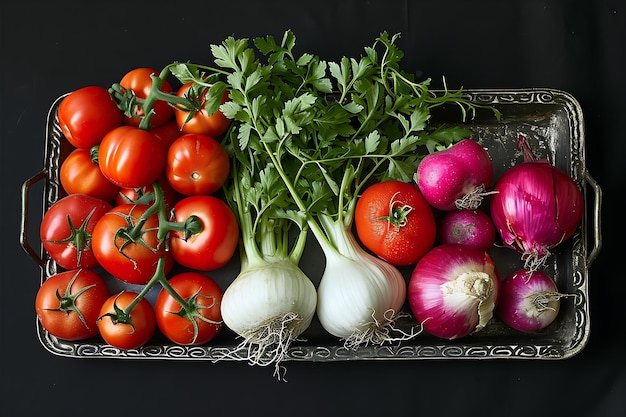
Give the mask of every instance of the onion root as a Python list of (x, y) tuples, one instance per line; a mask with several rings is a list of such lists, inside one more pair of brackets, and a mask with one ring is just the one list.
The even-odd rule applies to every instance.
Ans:
[[(349, 350), (355, 350), (361, 346), (376, 345), (381, 345), (388, 342), (403, 341), (409, 340), (417, 336), (423, 331), (420, 327), (416, 332), (414, 328), (408, 333), (396, 327), (396, 321), (401, 318), (409, 317), (409, 314), (402, 312), (396, 313), (394, 310), (390, 309), (383, 314), (383, 320), (378, 320), (375, 316), (375, 311), (372, 312), (372, 321), (367, 323), (348, 337), (344, 339), (344, 347)], [(394, 335), (396, 332), (399, 336)]]
[(231, 350), (224, 352), (223, 356), (217, 359), (231, 359), (241, 361), (248, 361), (250, 365), (266, 366), (274, 365), (275, 367), (273, 376), (280, 380), (284, 380), (285, 369), (281, 364), (287, 355), (289, 348), (293, 342), (299, 340), (295, 334), (300, 331), (299, 327), (299, 323), (302, 319), (296, 312), (289, 312), (266, 320), (255, 327), (248, 330), (239, 337), (243, 338), (241, 343)]

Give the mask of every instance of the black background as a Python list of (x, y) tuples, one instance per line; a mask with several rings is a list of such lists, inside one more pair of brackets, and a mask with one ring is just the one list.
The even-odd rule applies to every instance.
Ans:
[[(625, 277), (621, 265), (625, 227), (622, 219), (625, 141), (623, 131), (626, 92), (625, 73), (626, 9), (624, 1), (392, 1), (171, 1), (41, 2), (0, 0), (1, 195), (2, 238), (1, 243), (0, 413), (4, 416), (111, 415), (297, 415), (306, 416), (381, 415), (584, 416), (614, 416), (626, 412), (625, 314), (623, 306)], [(37, 339), (33, 304), (40, 270), (18, 245), (21, 183), (42, 168), (46, 114), (52, 102), (62, 94), (86, 85), (109, 86), (131, 68), (143, 66), (160, 68), (173, 61), (209, 62), (209, 45), (228, 37), (280, 36), (289, 27), (297, 34), (297, 51), (316, 53), (329, 60), (358, 55), (384, 30), (403, 34), (398, 44), (405, 53), (404, 69), (438, 80), (445, 76), (450, 88), (513, 88), (546, 87), (566, 90), (580, 101), (585, 117), (588, 169), (604, 190), (602, 208), (603, 248), (590, 270), (591, 339), (584, 350), (573, 358), (561, 361), (513, 360), (461, 360), (310, 363), (289, 362), (286, 383), (274, 381), (268, 369), (251, 367), (243, 363), (65, 359), (47, 353)], [(34, 210), (33, 224), (40, 213)]]

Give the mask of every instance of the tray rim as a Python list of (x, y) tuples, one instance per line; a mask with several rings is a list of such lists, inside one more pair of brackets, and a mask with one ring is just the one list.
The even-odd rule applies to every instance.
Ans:
[[(588, 343), (590, 332), (589, 293), (588, 289), (589, 267), (599, 250), (599, 221), (595, 222), (593, 231), (596, 243), (590, 255), (587, 251), (588, 213), (585, 213), (577, 238), (574, 263), (580, 265), (576, 272), (578, 303), (575, 308), (578, 336), (571, 344), (530, 344), (522, 343), (478, 345), (468, 343), (463, 339), (424, 345), (397, 345), (368, 346), (354, 350), (347, 349), (340, 344), (331, 346), (298, 345), (294, 342), (283, 361), (310, 361), (315, 362), (361, 360), (483, 359), (532, 359), (553, 360), (568, 359), (580, 353)], [(245, 361), (245, 358), (224, 357), (228, 347), (208, 344), (203, 346), (151, 345), (128, 351), (110, 346), (100, 340), (73, 342), (63, 341), (49, 334), (36, 319), (37, 336), (44, 348), (54, 355), (73, 358), (157, 359), (225, 361)], [(578, 169), (572, 170), (581, 174), (582, 178), (575, 178), (582, 186), (586, 204), (588, 200), (586, 182), (596, 190), (596, 199), (601, 189), (587, 171), (585, 164), (585, 136), (583, 112), (579, 102), (568, 92), (551, 88), (525, 88), (515, 89), (485, 88), (481, 89), (467, 89), (463, 91), (464, 97), (478, 104), (499, 105), (554, 104), (557, 99), (563, 101), (574, 119), (572, 138), (578, 146)], [(44, 168), (46, 172), (43, 195), (44, 211), (59, 197), (58, 170), (50, 169), (49, 160), (59, 157), (58, 150), (50, 139), (51, 135), (62, 136), (56, 117), (56, 107), (67, 93), (58, 97), (51, 105), (47, 117)], [(40, 283), (56, 272), (57, 265), (47, 257), (41, 246)]]

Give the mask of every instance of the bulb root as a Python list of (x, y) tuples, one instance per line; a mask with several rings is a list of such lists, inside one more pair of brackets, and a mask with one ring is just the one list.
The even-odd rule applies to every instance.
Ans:
[(381, 345), (387, 342), (405, 341), (413, 338), (420, 334), (422, 330), (421, 325), (417, 331), (414, 327), (408, 332), (396, 327), (397, 320), (405, 317), (409, 317), (409, 314), (402, 312), (397, 313), (392, 309), (388, 309), (383, 315), (383, 320), (378, 320), (375, 316), (375, 311), (372, 311), (372, 321), (367, 323), (348, 337), (344, 339), (344, 347), (348, 350), (355, 350), (362, 346), (375, 345)]
[(547, 248), (544, 248), (544, 252), (545, 253), (541, 254), (536, 251), (528, 251), (523, 254), (522, 258), (524, 261), (524, 268), (528, 270), (532, 273), (542, 268), (546, 265), (547, 259), (550, 257), (551, 253)]
[(282, 315), (276, 316), (266, 320), (255, 327), (247, 330), (239, 336), (244, 339), (234, 348), (226, 351), (214, 361), (225, 360), (230, 360), (247, 361), (250, 365), (265, 366), (274, 365), (275, 369), (273, 374), (278, 380), (286, 381), (284, 377), (287, 369), (281, 363), (286, 357), (292, 342), (300, 340), (297, 334), (299, 323), (302, 319), (296, 312), (289, 312)]
[(534, 296), (533, 300), (533, 304), (537, 309), (538, 312), (541, 313), (547, 310), (554, 311), (555, 309), (550, 306), (550, 302), (558, 301), (562, 298), (571, 297), (575, 294), (566, 294), (555, 292), (543, 292)]
[(462, 210), (462, 209), (475, 210), (481, 205), (483, 198), (489, 195), (496, 194), (496, 191), (491, 191), (487, 192), (483, 184), (481, 184), (472, 191), (463, 195), (455, 201), (456, 208)]

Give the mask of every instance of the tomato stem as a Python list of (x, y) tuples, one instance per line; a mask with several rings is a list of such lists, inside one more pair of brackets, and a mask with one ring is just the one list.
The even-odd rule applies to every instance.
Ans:
[[(141, 230), (144, 224), (153, 214), (158, 213), (160, 224), (162, 220), (166, 220), (166, 209), (165, 205), (164, 194), (160, 186), (157, 182), (153, 182), (154, 196), (154, 201), (142, 215), (137, 223), (129, 233), (129, 236), (136, 237), (141, 234)], [(159, 230), (157, 235), (160, 242), (164, 239), (167, 230), (163, 231), (160, 225)]]
[(160, 256), (158, 261), (156, 270), (154, 274), (148, 282), (144, 286), (132, 302), (128, 304), (124, 310), (123, 309), (124, 314), (129, 315), (132, 310), (145, 296), (154, 285), (158, 283), (162, 283), (167, 281), (164, 271), (165, 258), (164, 256)]
[(413, 209), (413, 207), (407, 204), (402, 203), (396, 199), (399, 193), (395, 193), (392, 197), (389, 204), (389, 215), (376, 218), (375, 220), (387, 221), (388, 227), (393, 226), (396, 228), (400, 228), (406, 225), (408, 221), (407, 217)]
[(144, 286), (134, 299), (123, 311), (124, 315), (129, 315), (133, 308), (143, 299), (153, 286), (159, 283), (182, 307), (186, 311), (191, 311), (194, 307), (178, 294), (171, 286), (167, 280), (165, 273), (165, 257), (160, 255), (157, 265), (156, 271), (149, 281)]

